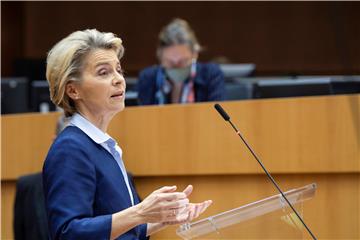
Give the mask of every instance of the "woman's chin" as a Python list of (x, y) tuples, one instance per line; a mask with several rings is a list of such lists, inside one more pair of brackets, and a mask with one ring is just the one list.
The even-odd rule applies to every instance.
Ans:
[(125, 108), (125, 102), (123, 102), (118, 105), (120, 106), (117, 106), (117, 112), (120, 112), (124, 110)]
[(116, 114), (124, 110), (125, 108), (125, 102), (123, 101), (121, 102), (119, 102), (115, 104), (113, 104), (110, 106), (109, 107), (107, 111), (108, 111), (108, 113)]

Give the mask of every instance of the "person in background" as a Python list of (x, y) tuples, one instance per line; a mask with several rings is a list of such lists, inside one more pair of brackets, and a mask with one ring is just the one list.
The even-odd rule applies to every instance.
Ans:
[(56, 44), (48, 54), (46, 75), (49, 83), (51, 100), (58, 106), (63, 109), (66, 117), (70, 117), (69, 124), (57, 137), (50, 148), (43, 167), (43, 182), (48, 222), (51, 239), (83, 240), (118, 239), (138, 239), (142, 240), (171, 224), (181, 224), (192, 220), (205, 211), (213, 201), (209, 200), (199, 203), (190, 203), (188, 198), (194, 188), (190, 184), (182, 191), (176, 191), (176, 186), (165, 186), (154, 191), (142, 201), (138, 199), (135, 188), (128, 179), (122, 156), (122, 150), (116, 141), (106, 132), (113, 117), (124, 109), (124, 105), (126, 84), (120, 62), (124, 50), (121, 39), (117, 37), (112, 33), (105, 33), (93, 30), (76, 31)]
[(137, 88), (138, 92), (138, 100), (140, 105), (148, 105), (174, 103), (189, 103), (211, 101), (219, 101), (224, 100), (225, 90), (223, 73), (217, 64), (207, 63), (201, 63), (197, 61), (201, 47), (193, 31), (187, 22), (181, 19), (175, 19), (162, 29), (159, 35), (159, 41), (157, 51), (157, 56), (159, 61), (159, 65), (149, 67), (141, 71), (139, 75)]

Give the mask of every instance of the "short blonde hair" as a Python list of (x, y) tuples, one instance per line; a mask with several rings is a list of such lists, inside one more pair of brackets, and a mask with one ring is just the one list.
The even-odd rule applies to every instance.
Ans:
[(124, 52), (124, 48), (122, 44), (122, 40), (112, 33), (108, 33), (100, 32), (95, 29), (88, 29), (83, 31), (77, 31), (72, 33), (68, 36), (57, 43), (49, 52), (47, 58), (47, 63), (46, 76), (49, 83), (50, 97), (53, 103), (63, 109), (66, 116), (71, 116), (77, 111), (73, 101), (66, 93), (66, 85), (71, 81), (81, 81), (81, 76), (85, 57), (92, 51), (98, 49), (113, 49), (116, 53), (119, 60), (120, 60)]
[(202, 48), (197, 39), (194, 32), (191, 28), (187, 21), (179, 18), (176, 18), (163, 28), (159, 34), (159, 40), (157, 50), (157, 56), (160, 60), (163, 48), (179, 44), (184, 44), (188, 45), (192, 52), (196, 53), (200, 52)]

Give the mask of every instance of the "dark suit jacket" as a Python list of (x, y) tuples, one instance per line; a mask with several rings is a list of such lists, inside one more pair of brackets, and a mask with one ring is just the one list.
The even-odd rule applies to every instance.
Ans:
[[(217, 64), (206, 63), (208, 64), (197, 63), (196, 70), (196, 76), (194, 80), (195, 98), (195, 102), (218, 101), (224, 100), (225, 96), (225, 88), (224, 77), (222, 72)], [(141, 71), (139, 77), (137, 86), (139, 103), (141, 105), (150, 105), (157, 104), (156, 99), (156, 93), (158, 90), (157, 81), (157, 77), (158, 71), (161, 71), (160, 66), (153, 66), (145, 69)]]
[(44, 198), (41, 173), (37, 173), (21, 177), (18, 179), (16, 187), (16, 193), (14, 209), (14, 232), (15, 240), (45, 240), (49, 239), (48, 227), (45, 206), (45, 202)]
[[(83, 239), (92, 240), (110, 239), (111, 223), (112, 214), (125, 209), (131, 206), (131, 202), (125, 182), (120, 169), (112, 155), (100, 145), (96, 143), (77, 127), (69, 126), (62, 132), (54, 142), (50, 149), (43, 167), (43, 181), (49, 226), (50, 234), (53, 239), (79, 240)], [(138, 239), (146, 239), (146, 224), (142, 224), (130, 230), (118, 238), (123, 240)], [(140, 203), (133, 186), (131, 186), (133, 193), (135, 204)]]

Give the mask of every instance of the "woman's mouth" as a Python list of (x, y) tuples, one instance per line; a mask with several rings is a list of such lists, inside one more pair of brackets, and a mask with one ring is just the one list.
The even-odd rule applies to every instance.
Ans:
[(116, 99), (123, 99), (125, 96), (125, 91), (119, 91), (117, 92), (112, 95), (111, 94), (111, 98)]

